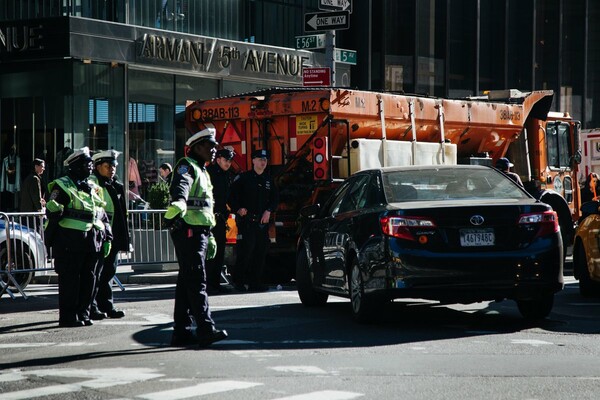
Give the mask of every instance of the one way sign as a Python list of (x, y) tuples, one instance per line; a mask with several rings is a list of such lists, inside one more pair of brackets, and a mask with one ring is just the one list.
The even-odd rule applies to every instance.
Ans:
[(323, 31), (332, 30), (349, 29), (349, 11), (338, 11), (336, 12), (331, 12), (309, 13), (305, 14), (305, 32)]

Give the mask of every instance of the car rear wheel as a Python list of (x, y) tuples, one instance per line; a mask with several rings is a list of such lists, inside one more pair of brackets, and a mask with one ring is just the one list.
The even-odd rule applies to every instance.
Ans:
[(298, 294), (303, 305), (309, 307), (314, 307), (323, 306), (327, 303), (328, 295), (314, 290), (310, 273), (306, 251), (303, 249), (299, 249), (296, 262), (296, 283)]
[(553, 307), (554, 298), (554, 294), (544, 294), (539, 297), (531, 299), (523, 300), (517, 300), (517, 305), (520, 312), (525, 319), (534, 321), (543, 319), (547, 317), (550, 313)]
[(357, 322), (364, 323), (372, 322), (374, 320), (375, 302), (374, 298), (365, 294), (363, 277), (359, 267), (358, 259), (354, 258), (351, 271), (350, 290), (352, 313), (354, 318)]
[(582, 244), (580, 244), (577, 249), (577, 256), (575, 260), (576, 265), (574, 267), (576, 268), (579, 281), (579, 287), (581, 296), (586, 297), (595, 297), (600, 296), (600, 283), (594, 281), (590, 278), (589, 271), (587, 265), (587, 259), (585, 250)]
[[(34, 274), (33, 272), (19, 272), (19, 270), (31, 270), (35, 268), (35, 264), (27, 246), (18, 241), (13, 242), (11, 241), (12, 246), (11, 269), (11, 274), (21, 289), (24, 289), (30, 282)], [(4, 271), (8, 270), (8, 254), (6, 246), (0, 249), (0, 269)], [(3, 274), (1, 278), (4, 283), (9, 285), (8, 286), (11, 290), (16, 288), (14, 284), (7, 275)], [(19, 250), (15, 251), (15, 246)]]

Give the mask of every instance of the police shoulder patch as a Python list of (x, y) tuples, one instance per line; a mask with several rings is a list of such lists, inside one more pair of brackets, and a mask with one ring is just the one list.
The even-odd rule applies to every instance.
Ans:
[(181, 175), (187, 174), (189, 171), (189, 166), (187, 165), (182, 164), (181, 166), (180, 164), (177, 170), (177, 173)]

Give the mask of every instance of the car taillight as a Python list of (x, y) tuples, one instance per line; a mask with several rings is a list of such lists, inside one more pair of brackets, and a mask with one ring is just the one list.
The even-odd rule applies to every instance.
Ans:
[(534, 224), (539, 225), (539, 229), (535, 237), (544, 236), (550, 234), (555, 233), (559, 231), (559, 226), (558, 219), (557, 215), (555, 211), (546, 211), (541, 213), (523, 214), (519, 218), (518, 224), (521, 225)]
[(435, 225), (433, 221), (419, 217), (384, 216), (380, 218), (380, 223), (384, 234), (390, 236), (413, 241), (417, 240), (411, 231), (411, 229), (418, 228), (435, 228)]

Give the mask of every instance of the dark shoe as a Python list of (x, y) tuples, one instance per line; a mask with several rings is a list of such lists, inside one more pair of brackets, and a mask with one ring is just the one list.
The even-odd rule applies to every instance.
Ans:
[(75, 320), (70, 320), (66, 321), (59, 321), (59, 327), (67, 328), (76, 327), (80, 327), (84, 326), (84, 322), (83, 321)]
[(88, 318), (89, 319), (84, 319), (81, 321), (84, 325), (85, 326), (91, 326), (93, 325), (93, 321), (92, 320)]
[(248, 289), (249, 292), (253, 292), (256, 293), (261, 292), (265, 292), (269, 290), (269, 287), (265, 285), (250, 285)]
[(218, 330), (216, 329), (209, 333), (204, 334), (197, 339), (200, 348), (204, 348), (209, 346), (214, 343), (222, 340), (228, 337), (227, 331), (223, 330)]
[(190, 333), (180, 334), (173, 333), (171, 341), (171, 346), (176, 347), (184, 347), (198, 344), (198, 340), (197, 339), (194, 335)]
[(92, 311), (90, 314), (90, 319), (93, 320), (102, 320), (108, 318), (108, 315), (105, 313), (97, 311)]
[(116, 309), (112, 309), (106, 313), (108, 318), (115, 319), (123, 318), (125, 315), (125, 313), (121, 310)]

